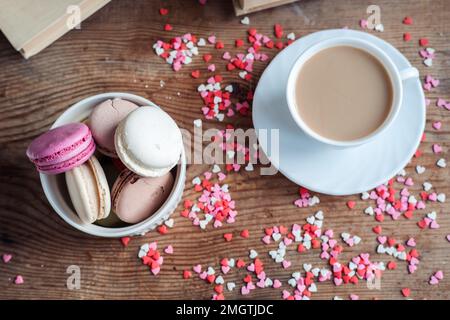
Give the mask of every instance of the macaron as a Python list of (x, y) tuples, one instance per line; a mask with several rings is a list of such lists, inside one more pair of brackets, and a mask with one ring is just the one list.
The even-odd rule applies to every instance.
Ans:
[(33, 140), (27, 149), (26, 154), (30, 160), (34, 163), (39, 172), (47, 174), (56, 174), (68, 171), (82, 164), (88, 160), (95, 151), (95, 144), (90, 130), (88, 126), (82, 123), (71, 123), (50, 130)]
[(174, 182), (173, 176), (170, 172), (158, 177), (142, 177), (125, 168), (118, 177), (112, 189), (112, 207), (114, 212), (122, 221), (134, 224), (142, 221), (154, 214), (163, 204), (166, 200), (171, 192)]
[(139, 106), (129, 101), (118, 98), (107, 100), (101, 103), (94, 108), (89, 118), (89, 124), (92, 134), (97, 146), (97, 150), (107, 156), (117, 158), (114, 142), (114, 136), (117, 125), (132, 111), (138, 108)]
[(111, 202), (109, 186), (104, 172), (100, 164), (95, 156), (91, 156), (85, 163), (65, 173), (65, 175), (67, 186), (72, 203), (79, 217), (84, 224), (89, 224), (101, 219), (108, 217), (111, 209)]
[(180, 130), (175, 122), (168, 114), (158, 107), (144, 106), (133, 111), (124, 119), (118, 124), (115, 134), (115, 146), (118, 157), (128, 169), (143, 177), (156, 177), (165, 175), (176, 165), (180, 158), (183, 146), (182, 135)]

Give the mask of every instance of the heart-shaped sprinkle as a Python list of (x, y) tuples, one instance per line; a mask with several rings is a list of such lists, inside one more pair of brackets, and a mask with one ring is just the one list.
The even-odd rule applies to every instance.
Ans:
[(2, 259), (4, 263), (8, 263), (10, 262), (12, 258), (12, 254), (6, 254), (6, 253), (2, 255)]
[(444, 158), (440, 158), (442, 159), (439, 159), (436, 163), (437, 166), (441, 168), (445, 168), (446, 166), (446, 160)]
[(21, 275), (17, 275), (14, 280), (14, 283), (17, 285), (19, 285), (24, 283), (24, 279)]
[(240, 23), (244, 25), (248, 25), (250, 24), (250, 20), (247, 16), (245, 17), (242, 19), (241, 19)]
[(174, 250), (173, 251), (173, 247), (172, 245), (168, 245), (164, 250), (165, 253), (168, 254), (173, 254)]

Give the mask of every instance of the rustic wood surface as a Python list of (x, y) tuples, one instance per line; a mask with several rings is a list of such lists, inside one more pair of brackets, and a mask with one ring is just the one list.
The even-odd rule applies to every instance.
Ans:
[[(234, 38), (245, 38), (247, 29), (234, 15), (231, 1), (210, 0), (206, 6), (200, 6), (196, 0), (147, 1), (115, 0), (81, 24), (82, 28), (69, 33), (38, 55), (27, 61), (0, 35), (0, 253), (11, 252), (14, 260), (7, 264), (0, 262), (0, 299), (210, 299), (213, 292), (212, 287), (197, 278), (182, 280), (181, 271), (198, 263), (216, 265), (221, 257), (246, 257), (251, 247), (262, 253), (268, 251), (260, 240), (264, 227), (282, 224), (303, 223), (305, 218), (318, 209), (325, 211), (325, 227), (334, 229), (337, 234), (346, 231), (360, 235), (364, 239), (361, 244), (352, 248), (346, 247), (344, 257), (349, 258), (364, 251), (372, 253), (375, 261), (389, 261), (388, 256), (375, 254), (376, 240), (371, 228), (376, 225), (374, 219), (361, 214), (366, 205), (357, 195), (346, 197), (320, 196), (321, 204), (311, 209), (299, 209), (292, 204), (298, 195), (298, 187), (280, 174), (260, 177), (257, 171), (229, 175), (227, 179), (239, 212), (236, 223), (222, 228), (202, 232), (188, 220), (179, 216), (180, 207), (174, 215), (175, 227), (164, 237), (155, 232), (133, 239), (125, 249), (117, 239), (104, 239), (82, 234), (62, 221), (51, 208), (41, 188), (37, 173), (25, 157), (25, 149), (31, 140), (46, 130), (67, 107), (88, 96), (109, 91), (131, 92), (148, 98), (160, 105), (175, 118), (180, 126), (192, 130), (192, 121), (200, 117), (201, 102), (195, 87), (205, 79), (206, 66), (200, 57), (176, 74), (153, 52), (152, 45), (159, 38), (165, 39), (188, 32), (204, 37), (213, 33), (225, 42), (226, 48), (234, 53)], [(436, 97), (450, 98), (450, 40), (449, 27), (450, 7), (447, 0), (399, 1), (377, 0), (381, 8), (385, 32), (376, 34), (399, 48), (424, 75), (429, 73), (441, 80), (440, 86), (427, 95), (433, 101), (427, 112), (426, 141), (422, 145), (423, 156), (413, 160), (407, 169), (416, 182), (412, 189), (418, 194), (424, 181), (430, 181), (436, 190), (450, 195), (450, 170), (437, 168), (435, 163), (439, 157), (431, 152), (431, 144), (438, 143), (444, 147), (443, 157), (449, 160), (447, 153), (450, 143), (450, 123), (449, 112), (434, 107)], [(402, 299), (400, 288), (410, 287), (414, 299), (450, 299), (450, 243), (444, 239), (450, 232), (450, 208), (448, 199), (445, 204), (430, 204), (425, 211), (436, 210), (439, 214), (440, 230), (420, 230), (415, 224), (426, 212), (417, 212), (413, 219), (386, 220), (382, 223), (383, 233), (404, 241), (410, 236), (415, 236), (422, 256), (419, 270), (412, 275), (407, 274), (405, 263), (399, 262), (397, 270), (384, 272), (381, 290), (368, 290), (364, 284), (336, 287), (330, 283), (321, 284), (313, 299), (330, 299), (336, 295), (347, 298), (350, 293), (358, 294), (362, 299)], [(281, 23), (288, 32), (292, 31), (301, 36), (315, 31), (346, 26), (359, 30), (359, 19), (368, 16), (365, 12), (371, 1), (355, 0), (305, 0), (298, 3), (250, 15), (251, 26), (266, 34), (272, 35), (274, 23)], [(172, 243), (176, 253), (167, 257), (158, 277), (151, 276), (149, 271), (136, 257), (139, 245), (156, 239), (161, 247)], [(303, 255), (292, 252), (287, 253), (294, 265), (287, 271), (272, 262), (268, 256), (262, 256), (268, 275), (286, 282), (292, 272), (306, 262), (322, 265), (316, 249)], [(427, 36), (437, 53), (433, 68), (424, 68), (418, 55), (418, 37)], [(66, 288), (66, 268), (73, 263), (81, 267), (81, 289), (71, 291)], [(281, 299), (281, 289), (257, 289), (244, 298)], [(251, 238), (246, 240), (237, 237), (230, 244), (223, 240), (223, 232), (237, 233), (244, 228), (250, 229)], [(446, 276), (437, 287), (426, 284), (430, 275), (441, 268)], [(188, 168), (188, 181), (209, 167), (191, 164)], [(202, 49), (203, 54), (210, 50), (219, 69), (223, 71), (224, 65), (217, 50)], [(235, 73), (222, 72), (226, 81), (242, 83)], [(234, 271), (225, 278), (240, 283), (244, 273)], [(185, 190), (185, 198), (194, 199), (196, 194), (189, 182)], [(414, 24), (407, 27), (400, 22), (406, 14), (414, 17)], [(190, 72), (198, 67), (204, 72), (197, 81), (190, 77)], [(265, 65), (256, 62), (254, 86)], [(24, 275), (25, 283), (17, 286), (12, 283), (16, 274)], [(416, 164), (426, 166), (426, 172), (419, 176), (413, 172)], [(171, 9), (168, 16), (159, 16), (158, 9), (163, 5)], [(412, 33), (413, 41), (406, 43), (401, 38), (406, 30)], [(430, 126), (436, 120), (443, 121), (442, 129), (438, 132)], [(348, 210), (345, 204), (348, 199), (357, 201), (356, 209)], [(175, 27), (172, 32), (161, 31), (168, 20)], [(243, 297), (236, 290), (225, 297), (238, 299)], [(206, 127), (218, 126), (216, 122), (207, 121)], [(166, 81), (165, 88), (160, 88), (160, 80)], [(240, 120), (239, 124), (248, 126), (250, 122)]]

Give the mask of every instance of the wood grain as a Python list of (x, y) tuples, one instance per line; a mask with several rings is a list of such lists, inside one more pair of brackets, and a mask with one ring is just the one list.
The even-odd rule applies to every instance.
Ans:
[[(0, 35), (0, 253), (11, 252), (15, 256), (9, 264), (0, 263), (0, 299), (7, 299), (210, 299), (213, 288), (198, 279), (181, 280), (181, 271), (198, 263), (216, 265), (222, 257), (246, 257), (250, 248), (267, 252), (260, 240), (264, 227), (281, 224), (303, 223), (304, 219), (318, 208), (325, 212), (325, 227), (334, 229), (336, 233), (347, 231), (360, 235), (364, 240), (359, 246), (345, 249), (345, 259), (365, 251), (374, 254), (374, 260), (388, 262), (388, 256), (375, 254), (375, 236), (370, 229), (377, 224), (361, 212), (367, 205), (356, 196), (338, 197), (319, 195), (322, 203), (313, 209), (298, 209), (293, 204), (299, 188), (281, 175), (259, 176), (257, 171), (230, 175), (227, 179), (239, 211), (236, 224), (202, 233), (186, 219), (174, 214), (175, 226), (168, 235), (162, 236), (154, 232), (132, 240), (128, 248), (123, 248), (117, 239), (101, 239), (82, 234), (64, 223), (52, 210), (43, 193), (36, 173), (25, 156), (25, 149), (32, 139), (46, 130), (67, 107), (90, 95), (111, 91), (131, 92), (148, 98), (160, 105), (175, 118), (180, 126), (192, 130), (192, 121), (200, 117), (201, 101), (195, 89), (204, 79), (207, 65), (199, 58), (180, 72), (174, 73), (152, 50), (152, 44), (158, 39), (190, 32), (205, 37), (213, 33), (234, 53), (234, 38), (246, 38), (246, 29), (234, 15), (231, 1), (208, 1), (207, 6), (199, 6), (195, 0), (164, 1), (171, 13), (165, 17), (158, 15), (160, 1), (132, 1), (116, 0), (84, 22), (80, 31), (74, 30), (27, 62)], [(448, 169), (439, 169), (434, 165), (439, 157), (431, 152), (432, 143), (442, 144), (444, 151), (442, 155), (449, 162), (450, 132), (449, 112), (434, 107), (436, 97), (450, 98), (450, 39), (448, 21), (450, 9), (446, 0), (396, 1), (379, 0), (385, 32), (377, 35), (396, 46), (423, 74), (431, 74), (441, 80), (440, 86), (427, 95), (433, 101), (427, 113), (426, 140), (422, 145), (423, 156), (413, 160), (407, 169), (417, 182), (412, 189), (418, 194), (424, 181), (430, 181), (436, 190), (450, 195), (450, 177)], [(407, 275), (405, 264), (400, 263), (397, 270), (386, 272), (382, 279), (382, 290), (368, 290), (364, 284), (336, 287), (329, 283), (320, 284), (314, 299), (330, 299), (336, 295), (346, 298), (352, 292), (364, 299), (401, 299), (400, 288), (410, 287), (414, 299), (450, 299), (450, 244), (444, 238), (450, 231), (449, 200), (444, 204), (432, 204), (425, 211), (438, 210), (440, 229), (420, 231), (415, 223), (426, 213), (417, 213), (412, 220), (383, 221), (383, 233), (404, 241), (410, 236), (416, 237), (422, 257), (418, 272)], [(366, 7), (372, 2), (360, 0), (304, 0), (299, 3), (252, 14), (250, 24), (264, 34), (272, 34), (273, 23), (282, 23), (286, 30), (300, 36), (316, 31), (347, 26), (358, 30), (358, 20), (366, 16)], [(176, 253), (166, 258), (160, 275), (154, 278), (136, 257), (139, 245), (156, 239), (161, 247), (172, 243)], [(294, 252), (287, 253), (293, 264), (289, 271), (282, 269), (263, 256), (268, 275), (284, 281), (305, 262), (323, 265), (315, 249), (301, 256)], [(418, 53), (418, 37), (428, 37), (437, 54), (433, 67), (428, 69), (423, 66)], [(80, 265), (82, 275), (81, 289), (72, 291), (66, 288), (66, 268), (72, 264)], [(226, 298), (243, 298), (280, 299), (280, 289), (257, 289), (244, 298), (236, 292), (226, 294)], [(226, 232), (237, 233), (244, 228), (249, 228), (251, 236), (247, 241), (238, 237), (229, 244), (221, 236)], [(446, 278), (437, 286), (427, 285), (431, 272), (443, 269)], [(188, 181), (205, 170), (208, 166), (190, 165), (188, 169)], [(210, 50), (219, 70), (223, 70), (224, 64), (216, 50), (202, 49), (203, 54)], [(235, 73), (222, 72), (226, 81), (243, 83)], [(238, 282), (245, 273), (233, 271), (225, 279)], [(188, 75), (196, 68), (202, 69), (203, 77), (195, 81)], [(18, 286), (11, 283), (16, 274), (24, 275), (25, 284)], [(254, 87), (265, 65), (257, 64), (255, 78), (250, 86)], [(413, 171), (416, 164), (426, 166), (426, 172), (418, 177)], [(412, 27), (400, 23), (406, 14), (415, 18)], [(185, 198), (195, 198), (194, 191), (189, 183), (185, 190)], [(413, 40), (407, 43), (401, 39), (404, 31), (412, 32)], [(344, 204), (350, 199), (357, 201), (356, 209), (350, 210)], [(162, 31), (167, 20), (175, 27), (171, 33)], [(438, 119), (443, 125), (440, 131), (433, 130), (431, 124)], [(250, 126), (249, 120), (239, 120), (239, 125)], [(207, 122), (206, 127), (217, 127), (217, 122)], [(160, 79), (167, 84), (160, 88)]]

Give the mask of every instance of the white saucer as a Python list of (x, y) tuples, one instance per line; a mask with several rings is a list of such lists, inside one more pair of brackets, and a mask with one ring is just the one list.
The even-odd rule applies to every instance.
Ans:
[(305, 50), (319, 41), (335, 37), (354, 37), (368, 41), (384, 50), (390, 57), (400, 70), (411, 66), (408, 60), (393, 46), (381, 39), (364, 32), (342, 29), (317, 32), (299, 39), (277, 55), (263, 73), (259, 81), (255, 94), (253, 105), (253, 121), (255, 129), (279, 129), (279, 158), (270, 156), (270, 138), (264, 151), (275, 167), (290, 180), (313, 191), (333, 195), (346, 195), (364, 192), (386, 182), (404, 168), (411, 159), (418, 147), (425, 126), (426, 110), (424, 93), (419, 79), (409, 79), (404, 82), (403, 104), (394, 123), (374, 141), (357, 147), (341, 149), (321, 143), (307, 136), (296, 124), (290, 116), (285, 95), (286, 84), (290, 68), (298, 56)]

